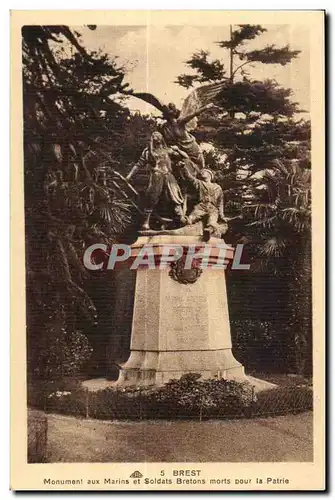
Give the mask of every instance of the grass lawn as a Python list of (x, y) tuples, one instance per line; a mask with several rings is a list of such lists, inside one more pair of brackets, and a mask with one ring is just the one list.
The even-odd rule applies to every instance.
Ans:
[(47, 457), (48, 462), (165, 462), (208, 462), (282, 462), (313, 461), (312, 426), (312, 412), (302, 414), (247, 420), (217, 421), (149, 421), (131, 422), (86, 420), (57, 415), (48, 415), (48, 434)]

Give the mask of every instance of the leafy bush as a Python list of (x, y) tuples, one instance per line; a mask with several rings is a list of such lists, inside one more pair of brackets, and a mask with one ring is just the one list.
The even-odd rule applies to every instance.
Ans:
[(290, 413), (298, 413), (304, 411), (313, 410), (313, 392), (309, 387), (303, 386), (298, 386), (290, 385), (292, 386), (281, 387), (261, 392), (257, 396), (257, 400), (253, 409), (254, 416), (284, 415)]
[(90, 417), (104, 420), (123, 419), (141, 419), (144, 415), (143, 410), (146, 404), (147, 398), (151, 391), (154, 392), (154, 389), (140, 390), (136, 388), (130, 388), (119, 390), (109, 388), (104, 390), (89, 394), (90, 400)]
[(89, 359), (92, 353), (92, 349), (86, 336), (79, 331), (68, 332), (63, 326), (59, 327), (51, 325), (46, 333), (41, 339), (36, 364), (39, 368), (39, 373), (35, 373), (35, 376), (39, 376), (46, 379), (54, 379), (68, 375), (73, 375), (78, 373), (80, 369)]
[(80, 381), (71, 377), (64, 377), (63, 379), (51, 380), (28, 380), (27, 389), (27, 394), (28, 406), (32, 408), (38, 408), (46, 410), (51, 407), (51, 399), (53, 396), (57, 397), (57, 394), (71, 393), (76, 394), (83, 389)]
[(172, 380), (160, 388), (152, 387), (141, 389), (134, 387), (119, 389), (110, 388), (95, 392), (90, 392), (78, 384), (73, 384), (72, 388), (65, 383), (59, 384), (58, 381), (40, 384), (36, 387), (30, 386), (28, 393), (28, 399), (30, 406), (42, 408), (47, 411), (107, 420), (118, 419), (165, 418), (197, 418), (245, 416), (252, 405), (253, 399), (252, 387), (247, 383), (242, 383), (220, 379), (200, 380), (201, 374), (186, 374), (179, 380)]
[(28, 384), (28, 406), (42, 409), (47, 412), (52, 412), (76, 416), (87, 416), (87, 399), (88, 393), (84, 389), (79, 381), (69, 377), (65, 377), (63, 380), (45, 381), (32, 380)]
[(252, 403), (253, 393), (249, 384), (232, 381), (211, 379), (200, 381), (200, 374), (186, 374), (178, 380), (172, 380), (160, 388), (148, 388), (144, 389), (130, 388), (119, 390), (107, 389), (90, 395), (90, 416), (102, 419), (123, 418), (178, 418), (238, 416), (244, 415)]
[(201, 374), (190, 373), (183, 376), (178, 380), (172, 380), (163, 387), (154, 392), (150, 393), (146, 395), (146, 414), (160, 416), (195, 417), (200, 415), (204, 417), (213, 417), (234, 416), (243, 415), (253, 402), (253, 393), (252, 389), (248, 383), (242, 383), (234, 381), (219, 379), (200, 380)]
[(302, 412), (313, 408), (313, 393), (310, 387), (298, 385), (291, 385), (272, 389), (255, 394), (252, 386), (248, 383), (219, 379), (201, 380), (199, 374), (190, 373), (185, 375), (178, 380), (172, 380), (161, 388), (152, 387), (144, 388), (130, 387), (121, 389), (109, 388), (95, 392), (91, 392), (81, 386), (79, 382), (70, 384), (53, 382), (41, 385), (35, 389), (31, 385), (28, 400), (31, 407), (42, 408), (46, 411), (105, 420), (171, 419), (178, 418), (240, 418), (256, 416), (268, 416)]
[(248, 370), (253, 369), (259, 369), (273, 371), (282, 371), (285, 367), (286, 354), (284, 355), (282, 343), (275, 326), (272, 322), (255, 319), (247, 319), (243, 320), (232, 320), (231, 324), (233, 347), (233, 352), (236, 357)]
[(48, 395), (46, 406), (46, 410), (49, 412), (59, 413), (63, 414), (83, 417), (88, 416), (88, 393), (82, 389), (79, 389), (71, 392), (69, 391), (57, 391)]

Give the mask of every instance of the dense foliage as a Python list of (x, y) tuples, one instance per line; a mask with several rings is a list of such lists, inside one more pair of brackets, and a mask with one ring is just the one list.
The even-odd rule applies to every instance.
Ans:
[[(55, 376), (55, 369), (50, 371), (49, 366), (57, 356), (61, 364), (57, 373), (66, 371), (69, 360), (57, 355), (60, 341), (71, 344), (75, 332), (96, 331), (98, 320), (96, 294), (90, 278), (82, 263), (83, 250), (90, 244), (100, 242), (112, 242), (128, 227), (137, 221), (131, 202), (123, 197), (119, 188), (109, 179), (112, 169), (126, 170), (139, 154), (154, 120), (148, 117), (132, 116), (126, 107), (111, 98), (124, 88), (124, 69), (116, 64), (115, 60), (102, 52), (87, 52), (80, 44), (80, 37), (65, 26), (25, 26), (22, 31), (23, 51), (24, 151), (27, 293), (28, 360), (30, 370), (40, 377)], [(50, 360), (45, 359), (47, 350), (50, 354)]]
[[(28, 366), (31, 374), (41, 378), (56, 378), (98, 365), (104, 370), (103, 358), (108, 336), (114, 336), (111, 318), (114, 290), (110, 277), (90, 275), (82, 264), (82, 253), (86, 246), (99, 241), (112, 242), (137, 228), (138, 210), (112, 181), (111, 173), (115, 169), (124, 174), (139, 156), (155, 124), (153, 117), (130, 113), (123, 98), (114, 98), (127, 89), (126, 70), (111, 56), (99, 51), (87, 51), (81, 44), (80, 35), (65, 26), (27, 26), (22, 29), (24, 125), (24, 149)], [(289, 47), (266, 46), (261, 50), (248, 50), (248, 42), (262, 35), (266, 28), (258, 25), (231, 26), (230, 39), (218, 42), (222, 50), (229, 53), (228, 67), (201, 49), (186, 62), (192, 74), (179, 75), (177, 83), (186, 87), (225, 79), (226, 84), (216, 101), (217, 107), (201, 117), (196, 134), (197, 140), (213, 146), (206, 149), (206, 163), (216, 171), (218, 181), (224, 187), (226, 215), (240, 217), (231, 223), (228, 242), (244, 242), (253, 273), (235, 272), (228, 275), (229, 304), (235, 355), (249, 368), (266, 368), (270, 370), (311, 372), (311, 276), (310, 123), (301, 117), (299, 106), (292, 101), (292, 92), (270, 79), (256, 80), (248, 74), (248, 67), (260, 67), (265, 76), (268, 64), (287, 65), (300, 54)], [(139, 177), (137, 189), (142, 190), (148, 179)]]
[[(229, 288), (231, 307), (237, 311), (239, 320), (244, 321), (248, 335), (248, 320), (255, 324), (252, 311), (243, 305), (250, 294), (256, 294), (253, 299), (253, 310), (258, 312), (258, 322), (267, 321), (268, 310), (271, 309), (273, 319), (267, 332), (258, 329), (258, 343), (267, 336), (273, 348), (269, 349), (268, 342), (259, 350), (258, 360), (272, 358), (275, 364), (283, 369), (302, 373), (311, 371), (311, 266), (310, 123), (299, 115), (302, 111), (292, 99), (292, 90), (284, 88), (272, 79), (255, 80), (248, 72), (249, 68), (258, 68), (266, 75), (265, 65), (286, 65), (299, 56), (299, 52), (288, 47), (265, 46), (262, 50), (248, 50), (248, 42), (258, 38), (266, 29), (259, 25), (240, 25), (230, 28), (230, 39), (216, 42), (229, 56), (228, 68), (218, 59), (211, 59), (209, 53), (201, 50), (191, 56), (186, 63), (193, 73), (180, 75), (176, 82), (187, 88), (197, 83), (213, 82), (226, 79), (226, 86), (216, 99), (217, 108), (208, 115), (203, 115), (196, 133), (198, 139), (210, 144), (212, 148), (207, 155), (207, 163), (217, 171), (217, 177), (225, 192), (225, 207), (227, 215), (241, 217), (231, 224), (230, 236), (232, 241), (246, 244), (246, 251), (255, 275), (251, 281), (236, 273), (231, 277)], [(257, 282), (265, 277), (269, 285), (262, 292)], [(235, 318), (232, 314), (233, 332), (237, 338), (241, 336), (235, 329)]]
[(310, 387), (305, 384), (301, 385), (294, 384), (270, 389), (257, 394), (249, 383), (217, 379), (200, 380), (200, 374), (190, 373), (183, 376), (178, 380), (172, 380), (163, 386), (142, 388), (133, 387), (123, 388), (109, 388), (95, 392), (91, 392), (83, 388), (80, 384), (48, 383), (39, 387), (35, 385), (28, 393), (29, 404), (33, 407), (43, 409), (48, 412), (59, 413), (81, 417), (108, 420), (118, 419), (124, 420), (192, 418), (200, 420), (208, 418), (250, 418), (254, 416), (268, 416), (302, 412), (313, 408), (313, 393)]

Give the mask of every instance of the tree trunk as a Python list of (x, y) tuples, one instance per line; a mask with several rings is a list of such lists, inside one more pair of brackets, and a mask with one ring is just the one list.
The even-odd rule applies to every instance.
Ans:
[[(230, 47), (229, 56), (230, 62), (229, 60), (230, 66), (230, 71), (229, 75), (230, 83), (233, 84), (234, 78), (233, 68), (234, 58), (234, 52), (232, 44), (233, 36), (233, 29), (231, 24), (230, 26)], [(229, 117), (232, 119), (234, 119), (235, 113), (233, 110), (230, 110), (229, 113)]]

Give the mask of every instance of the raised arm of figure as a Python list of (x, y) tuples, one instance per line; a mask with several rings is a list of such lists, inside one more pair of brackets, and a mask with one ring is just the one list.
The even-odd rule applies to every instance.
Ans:
[(221, 191), (218, 201), (219, 219), (223, 221), (225, 221), (224, 210), (224, 197), (222, 189), (220, 187)]
[(183, 158), (184, 159), (189, 159), (189, 155), (184, 151), (183, 151), (176, 145), (171, 145), (169, 149), (169, 153), (174, 156)]
[(189, 114), (177, 120), (180, 124), (184, 125), (186, 124), (194, 118), (198, 116), (205, 111), (214, 107), (214, 103), (210, 103), (206, 105), (201, 107), (192, 113)]
[(148, 160), (148, 150), (147, 148), (142, 152), (141, 156), (137, 162), (132, 168), (128, 175), (126, 177), (127, 180), (130, 180), (136, 173), (139, 169), (144, 167), (147, 164)]
[(187, 166), (187, 165), (184, 164), (182, 167), (182, 170), (184, 178), (192, 185), (197, 189), (199, 188), (200, 182), (194, 175), (192, 175)]

